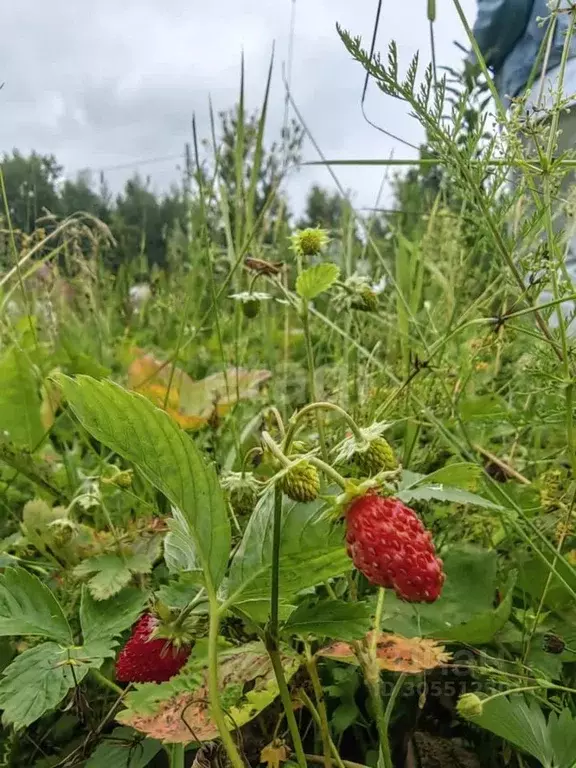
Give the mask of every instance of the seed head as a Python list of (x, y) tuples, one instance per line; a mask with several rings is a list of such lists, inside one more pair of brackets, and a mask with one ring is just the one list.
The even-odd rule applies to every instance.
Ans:
[(391, 446), (383, 437), (377, 437), (369, 442), (365, 450), (357, 452), (354, 457), (356, 463), (360, 468), (364, 472), (368, 475), (375, 475), (382, 471), (393, 471), (398, 467), (398, 463)]
[(318, 496), (320, 489), (320, 480), (317, 469), (309, 461), (304, 461), (291, 468), (280, 480), (282, 490), (289, 498), (295, 501), (304, 503), (314, 501)]
[(312, 256), (320, 254), (329, 241), (328, 233), (324, 229), (316, 228), (307, 228), (302, 230), (298, 230), (291, 236), (292, 248), (299, 256)]
[(460, 715), (466, 718), (473, 718), (481, 716), (483, 711), (483, 704), (482, 699), (473, 693), (467, 693), (460, 696), (457, 703), (457, 710)]

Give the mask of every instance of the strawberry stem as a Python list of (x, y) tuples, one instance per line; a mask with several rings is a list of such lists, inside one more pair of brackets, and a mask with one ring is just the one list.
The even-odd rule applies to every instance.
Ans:
[(325, 768), (331, 768), (331, 741), (329, 723), (323, 691), (317, 668), (316, 661), (311, 649), (310, 644), (306, 641), (305, 646), (306, 663), (310, 679), (312, 683), (315, 696), (319, 722), (318, 725), (320, 729), (323, 748), (324, 764)]
[(169, 768), (184, 768), (185, 764), (185, 759), (184, 755), (185, 751), (185, 744), (178, 744), (167, 745), (165, 748), (167, 752), (169, 760)]
[(222, 742), (233, 768), (245, 768), (244, 762), (229, 731), (220, 702), (219, 691), (218, 662), (218, 638), (220, 619), (220, 610), (215, 597), (211, 600), (208, 645), (208, 689), (211, 715), (218, 729)]
[(284, 443), (284, 449), (288, 451), (295, 434), (297, 426), (304, 416), (312, 411), (319, 410), (332, 410), (338, 413), (347, 422), (359, 445), (367, 443), (360, 428), (355, 421), (343, 408), (336, 404), (324, 401), (320, 401), (309, 404), (304, 407), (290, 419), (288, 429)]
[(264, 636), (266, 649), (270, 658), (275, 676), (297, 759), (300, 768), (306, 768), (307, 764), (297, 722), (293, 710), (291, 698), (286, 680), (279, 650), (279, 564), (281, 541), (282, 513), (282, 492), (278, 484), (274, 487), (274, 506), (271, 574), (271, 607), (270, 620)]

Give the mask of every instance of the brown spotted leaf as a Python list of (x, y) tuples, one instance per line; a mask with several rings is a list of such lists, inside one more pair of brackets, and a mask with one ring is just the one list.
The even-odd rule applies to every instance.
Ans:
[[(406, 638), (400, 635), (385, 633), (381, 633), (378, 638), (376, 649), (376, 655), (379, 667), (384, 670), (402, 673), (416, 674), (448, 664), (451, 659), (451, 654), (445, 652), (445, 647), (432, 640), (423, 638)], [(344, 642), (337, 642), (319, 651), (319, 655), (352, 664), (358, 664), (352, 645)], [(367, 643), (371, 642), (372, 632), (366, 638)]]
[[(153, 738), (169, 743), (203, 742), (219, 738), (218, 731), (211, 718), (207, 683), (207, 669), (203, 666), (201, 686), (170, 695), (170, 689), (178, 688), (178, 676), (162, 686), (168, 693), (167, 698), (155, 702), (151, 713), (149, 706), (143, 707), (137, 706), (145, 686), (153, 692), (155, 683), (138, 686), (134, 694), (129, 693), (125, 699), (126, 709), (118, 715), (118, 720)], [(278, 690), (273, 670), (267, 653), (261, 643), (253, 643), (221, 653), (219, 665), (220, 696), (230, 730), (235, 730), (253, 719), (277, 697)], [(291, 679), (301, 663), (295, 656), (283, 655), (283, 662), (286, 678)]]

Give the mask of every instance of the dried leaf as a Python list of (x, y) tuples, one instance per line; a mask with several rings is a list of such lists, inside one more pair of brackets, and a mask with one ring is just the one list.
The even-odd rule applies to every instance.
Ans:
[[(381, 633), (377, 642), (376, 653), (380, 669), (402, 673), (417, 674), (449, 663), (451, 659), (451, 654), (445, 652), (445, 647), (437, 643), (433, 640), (421, 638), (406, 638), (400, 635), (385, 633)], [(353, 664), (357, 663), (356, 657), (351, 645), (343, 642), (337, 642), (320, 651), (319, 655)], [(372, 632), (366, 638), (367, 643), (371, 642)]]
[(284, 762), (290, 758), (290, 750), (282, 739), (276, 739), (261, 750), (260, 762), (267, 764), (268, 768), (279, 768), (281, 762)]
[[(262, 645), (257, 642), (222, 654), (219, 669), (220, 688), (230, 729), (234, 730), (249, 722), (276, 698), (278, 690), (269, 658)], [(131, 705), (130, 693), (125, 701), (129, 708), (118, 715), (118, 720), (153, 738), (169, 743), (188, 743), (192, 741), (204, 742), (219, 738), (218, 731), (210, 715), (206, 678), (208, 670), (204, 670), (203, 683), (193, 691), (180, 692), (156, 703), (154, 715)], [(299, 667), (299, 660), (291, 656), (283, 656), (283, 662), (286, 678), (290, 679)], [(246, 693), (242, 692), (246, 684), (254, 682), (253, 688)]]
[[(271, 377), (271, 372), (263, 370), (253, 371), (232, 368), (224, 372), (219, 372), (199, 381), (195, 381), (177, 366), (173, 375), (165, 410), (185, 429), (192, 430), (206, 425), (214, 411), (219, 416), (223, 415), (240, 399), (250, 399), (257, 396), (259, 386)], [(128, 370), (128, 387), (141, 393), (158, 406), (164, 408), (172, 371), (172, 364), (166, 364), (149, 354), (144, 354), (138, 349), (138, 355), (131, 364)]]

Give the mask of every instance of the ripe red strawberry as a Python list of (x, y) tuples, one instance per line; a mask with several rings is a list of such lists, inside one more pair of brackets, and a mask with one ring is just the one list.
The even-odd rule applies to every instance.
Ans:
[(347, 531), (346, 536), (348, 553), (357, 569), (373, 584), (394, 589), (399, 598), (412, 602), (434, 602), (440, 595), (445, 578), (442, 567), (442, 561), (436, 557), (431, 535), (425, 528), (415, 512), (397, 499), (380, 497), (370, 494), (354, 500), (346, 512)]
[(159, 626), (159, 620), (149, 612), (141, 617), (133, 628), (131, 636), (118, 656), (115, 670), (117, 680), (123, 682), (163, 682), (168, 680), (176, 674), (186, 662), (190, 654), (191, 646), (183, 646), (178, 648), (165, 638), (151, 638), (152, 633)]

